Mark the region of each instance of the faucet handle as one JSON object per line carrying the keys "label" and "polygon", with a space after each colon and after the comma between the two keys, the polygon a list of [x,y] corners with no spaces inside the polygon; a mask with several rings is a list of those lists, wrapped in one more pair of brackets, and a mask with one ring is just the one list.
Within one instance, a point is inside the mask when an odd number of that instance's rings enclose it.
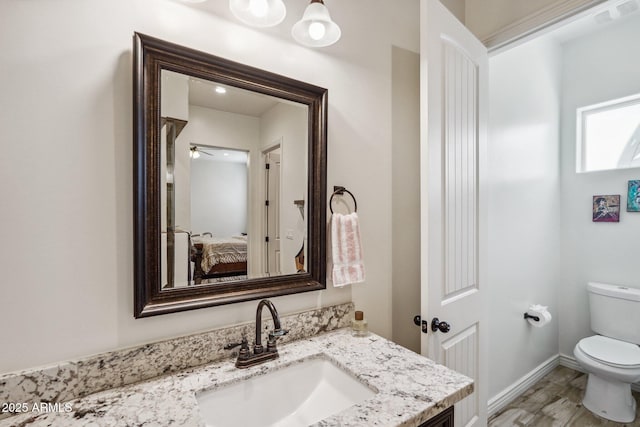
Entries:
{"label": "faucet handle", "polygon": [[234,349],[234,348],[242,345],[241,341],[236,343],[229,343],[224,345],[223,349],[225,350],[229,350]]}
{"label": "faucet handle", "polygon": [[240,349],[239,351],[237,360],[248,360],[250,355],[249,342],[244,334],[240,343],[229,343],[223,347],[226,351],[234,348],[240,345]]}
{"label": "faucet handle", "polygon": [[269,339],[271,339],[284,336],[284,335],[288,334],[289,331],[285,329],[277,329],[269,333]]}
{"label": "faucet handle", "polygon": [[267,351],[270,352],[275,352],[277,351],[276,344],[277,338],[281,337],[287,334],[290,331],[283,329],[277,329],[269,333],[267,347]]}
{"label": "faucet handle", "polygon": [[243,334],[241,342],[233,343],[229,343],[223,346],[224,350],[230,350],[235,348],[236,347],[241,346],[241,351],[245,349],[249,351],[249,346],[247,338]]}

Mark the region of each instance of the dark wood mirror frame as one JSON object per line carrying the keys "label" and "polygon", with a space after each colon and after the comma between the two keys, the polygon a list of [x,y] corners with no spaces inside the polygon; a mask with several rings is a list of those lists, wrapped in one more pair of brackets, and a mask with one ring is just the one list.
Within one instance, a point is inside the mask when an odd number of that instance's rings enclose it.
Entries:
{"label": "dark wood mirror frame", "polygon": [[[296,293],[326,289],[326,193],[327,109],[327,90],[316,86],[157,39],[135,32],[133,53],[134,167],[134,314],[137,318]],[[161,290],[160,139],[160,70],[168,70],[241,88],[295,102],[308,106],[308,148],[307,272],[282,276],[251,279],[222,284],[193,286],[185,288]]]}

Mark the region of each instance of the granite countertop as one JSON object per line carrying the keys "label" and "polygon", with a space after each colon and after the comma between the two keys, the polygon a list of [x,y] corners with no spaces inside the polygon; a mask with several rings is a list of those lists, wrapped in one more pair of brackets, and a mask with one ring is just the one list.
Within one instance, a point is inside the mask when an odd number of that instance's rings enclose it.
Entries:
{"label": "granite countertop", "polygon": [[85,427],[154,426],[205,426],[198,409],[195,393],[222,386],[284,367],[312,357],[325,357],[379,393],[369,399],[321,421],[315,426],[417,426],[473,392],[473,380],[374,334],[361,338],[352,336],[350,330],[345,328],[284,344],[279,347],[280,359],[247,369],[235,369],[233,358],[138,383],[97,393],[62,404],[52,412],[50,408],[40,413],[32,410],[0,421],[0,427],[35,426]]}

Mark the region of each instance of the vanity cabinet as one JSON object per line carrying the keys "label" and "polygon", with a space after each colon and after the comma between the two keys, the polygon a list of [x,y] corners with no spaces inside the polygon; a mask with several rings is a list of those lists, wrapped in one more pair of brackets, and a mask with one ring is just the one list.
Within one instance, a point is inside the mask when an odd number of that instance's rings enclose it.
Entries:
{"label": "vanity cabinet", "polygon": [[420,427],[454,427],[454,407],[452,406],[447,409],[419,426]]}

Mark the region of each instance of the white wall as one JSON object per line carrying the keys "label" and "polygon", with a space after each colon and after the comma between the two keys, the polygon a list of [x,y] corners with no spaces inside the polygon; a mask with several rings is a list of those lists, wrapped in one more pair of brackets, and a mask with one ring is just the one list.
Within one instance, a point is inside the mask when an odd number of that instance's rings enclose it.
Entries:
{"label": "white wall", "polygon": [[465,23],[465,0],[441,0],[442,4],[450,10],[456,17],[460,22]]}
{"label": "white wall", "polygon": [[[192,197],[187,203],[190,207],[191,231],[198,233],[210,231],[221,237],[243,232],[253,233],[247,222],[247,192],[252,190],[255,186],[252,182],[258,173],[257,167],[260,133],[260,119],[254,117],[206,108],[194,105],[189,105],[189,121],[179,137],[180,152],[188,153],[189,144],[196,144],[244,151],[249,152],[251,167],[241,166],[244,171],[243,197],[238,199],[238,193],[226,202],[234,203],[238,211],[242,210],[243,214],[231,219],[228,215],[223,215],[219,199],[213,199],[209,197],[206,201],[197,196],[195,201]],[[205,154],[196,160],[187,159],[190,182],[195,173],[204,174],[203,169],[194,169],[211,163]],[[203,228],[205,224],[202,215],[207,212],[212,212],[211,208],[220,213],[220,217],[227,217],[226,221],[217,221],[217,225]],[[219,197],[223,196],[223,188],[230,184],[223,179],[215,189]],[[195,191],[201,192],[199,188],[195,183],[185,190],[191,195]],[[240,173],[240,169],[235,169],[235,173]]]}
{"label": "white wall", "polygon": [[[576,108],[640,92],[640,57],[637,53],[640,36],[640,17],[624,21],[619,25],[568,43],[564,47],[563,97],[562,114],[562,232],[563,272],[560,290],[560,352],[573,358],[573,348],[579,339],[592,334],[589,327],[589,311],[586,287],[587,281],[599,281],[626,285],[640,288],[638,253],[638,237],[640,233],[640,213],[626,212],[627,180],[640,178],[639,168],[625,170],[596,172],[577,174],[575,168]],[[591,214],[592,196],[601,194],[620,194],[623,202],[620,223],[593,223]]]}
{"label": "white wall", "polygon": [[191,168],[191,231],[195,233],[211,232],[217,237],[225,237],[236,236],[247,232],[248,171],[245,163],[219,161],[203,159],[207,155],[203,155],[198,159],[192,161]]}
{"label": "white wall", "polygon": [[[189,105],[189,121],[180,135],[180,141],[184,144],[196,144],[247,151],[257,151],[260,139],[260,119],[255,117],[222,111],[193,105]],[[184,151],[188,151],[188,147],[184,147]]]}
{"label": "white wall", "polygon": [[161,70],[161,84],[162,88],[161,95],[161,117],[165,117],[187,121],[189,120],[189,79],[186,75],[166,70]]}
{"label": "white wall", "polygon": [[420,263],[420,158],[420,54],[408,50],[394,47],[392,51],[392,133],[393,137],[392,152],[392,243],[393,247],[392,264],[392,297],[393,319],[392,337],[395,342],[416,352],[420,352],[420,329],[412,323],[413,316],[420,313],[421,268]]}
{"label": "white wall", "polygon": [[287,0],[288,18],[279,29],[256,30],[231,22],[224,2],[209,2],[201,6],[214,9],[212,13],[170,0],[56,0],[5,0],[0,3],[0,61],[0,127],[3,133],[3,152],[0,158],[0,179],[4,184],[0,229],[0,323],[14,328],[2,341],[1,373],[253,319],[256,303],[249,302],[134,320],[133,315],[132,96],[131,59],[132,33],[137,31],[329,88],[328,135],[328,185],[343,184],[358,197],[368,281],[355,287],[280,297],[274,303],[284,313],[353,300],[358,308],[365,310],[371,329],[389,338],[391,329],[391,206],[391,44],[418,51],[418,1],[394,2],[375,0],[326,1],[334,19],[342,26],[342,40],[330,48],[311,50],[293,43],[288,32],[307,4]]}
{"label": "white wall", "polygon": [[[490,58],[490,131],[488,147],[488,233],[489,237],[488,258],[489,314],[489,396],[493,396],[558,352],[558,308],[557,290],[560,284],[560,219],[559,136],[561,59],[559,47],[552,42],[538,40]],[[523,318],[523,314],[531,303],[547,304],[554,318],[551,324],[543,328],[533,328]]]}

